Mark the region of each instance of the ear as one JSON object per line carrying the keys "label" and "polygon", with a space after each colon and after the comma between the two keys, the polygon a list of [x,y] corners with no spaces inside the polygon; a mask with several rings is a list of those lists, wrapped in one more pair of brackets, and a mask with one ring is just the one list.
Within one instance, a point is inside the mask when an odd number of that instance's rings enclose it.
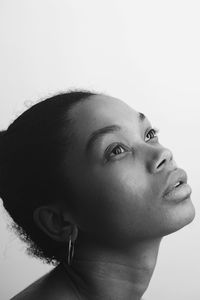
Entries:
{"label": "ear", "polygon": [[65,242],[69,240],[69,237],[71,234],[73,242],[77,238],[78,230],[76,225],[74,224],[72,219],[70,215],[65,212],[66,213],[61,213],[59,209],[57,207],[49,206],[43,206],[36,208],[33,214],[33,218],[38,227],[51,238],[59,242]]}

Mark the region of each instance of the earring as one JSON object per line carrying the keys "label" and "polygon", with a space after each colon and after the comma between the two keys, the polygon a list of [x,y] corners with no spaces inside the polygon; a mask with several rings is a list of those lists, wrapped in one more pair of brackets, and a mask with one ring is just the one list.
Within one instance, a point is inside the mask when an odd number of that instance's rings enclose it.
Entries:
{"label": "earring", "polygon": [[68,248],[68,252],[67,259],[68,265],[71,265],[74,254],[74,243],[72,242],[71,235],[70,235],[69,239]]}

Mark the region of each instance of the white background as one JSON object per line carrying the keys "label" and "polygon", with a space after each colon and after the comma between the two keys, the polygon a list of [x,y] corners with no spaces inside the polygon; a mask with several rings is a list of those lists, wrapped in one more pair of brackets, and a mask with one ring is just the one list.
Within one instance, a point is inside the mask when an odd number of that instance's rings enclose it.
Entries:
{"label": "white background", "polygon": [[[190,184],[193,190],[192,199],[196,209],[196,218],[192,223],[181,230],[164,238],[161,245],[156,269],[144,298],[148,300],[200,300],[200,224],[199,219],[200,203],[199,172],[200,160],[200,85],[200,1],[154,0],[121,1],[113,0],[90,1],[44,0],[0,0],[0,128],[3,129],[23,111],[30,102],[70,88],[85,88],[107,93],[123,100],[136,109],[145,113],[153,124],[160,129],[160,142],[172,150],[179,166],[187,171]],[[0,227],[0,299],[7,300],[26,286],[49,270],[49,266],[25,255],[25,246],[7,229],[8,219],[1,208]]]}

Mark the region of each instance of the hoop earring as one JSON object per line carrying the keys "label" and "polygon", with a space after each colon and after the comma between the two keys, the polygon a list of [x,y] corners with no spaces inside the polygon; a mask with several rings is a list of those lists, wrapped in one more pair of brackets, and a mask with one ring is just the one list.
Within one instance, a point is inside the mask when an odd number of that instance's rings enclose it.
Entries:
{"label": "hoop earring", "polygon": [[74,254],[74,244],[71,239],[71,235],[70,234],[68,246],[68,250],[67,261],[68,265],[71,265]]}

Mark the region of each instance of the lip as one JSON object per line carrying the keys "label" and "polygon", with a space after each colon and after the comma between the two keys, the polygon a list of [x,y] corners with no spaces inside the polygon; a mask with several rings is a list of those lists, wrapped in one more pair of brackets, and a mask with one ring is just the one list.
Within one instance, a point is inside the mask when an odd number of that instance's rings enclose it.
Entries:
{"label": "lip", "polygon": [[[184,200],[189,197],[192,191],[190,186],[187,183],[187,176],[186,172],[182,169],[179,168],[177,169],[171,173],[169,175],[167,182],[167,187],[165,191],[164,192],[163,197],[165,200],[177,202]],[[181,183],[179,186],[175,187],[175,186],[178,182],[182,182]]]}

